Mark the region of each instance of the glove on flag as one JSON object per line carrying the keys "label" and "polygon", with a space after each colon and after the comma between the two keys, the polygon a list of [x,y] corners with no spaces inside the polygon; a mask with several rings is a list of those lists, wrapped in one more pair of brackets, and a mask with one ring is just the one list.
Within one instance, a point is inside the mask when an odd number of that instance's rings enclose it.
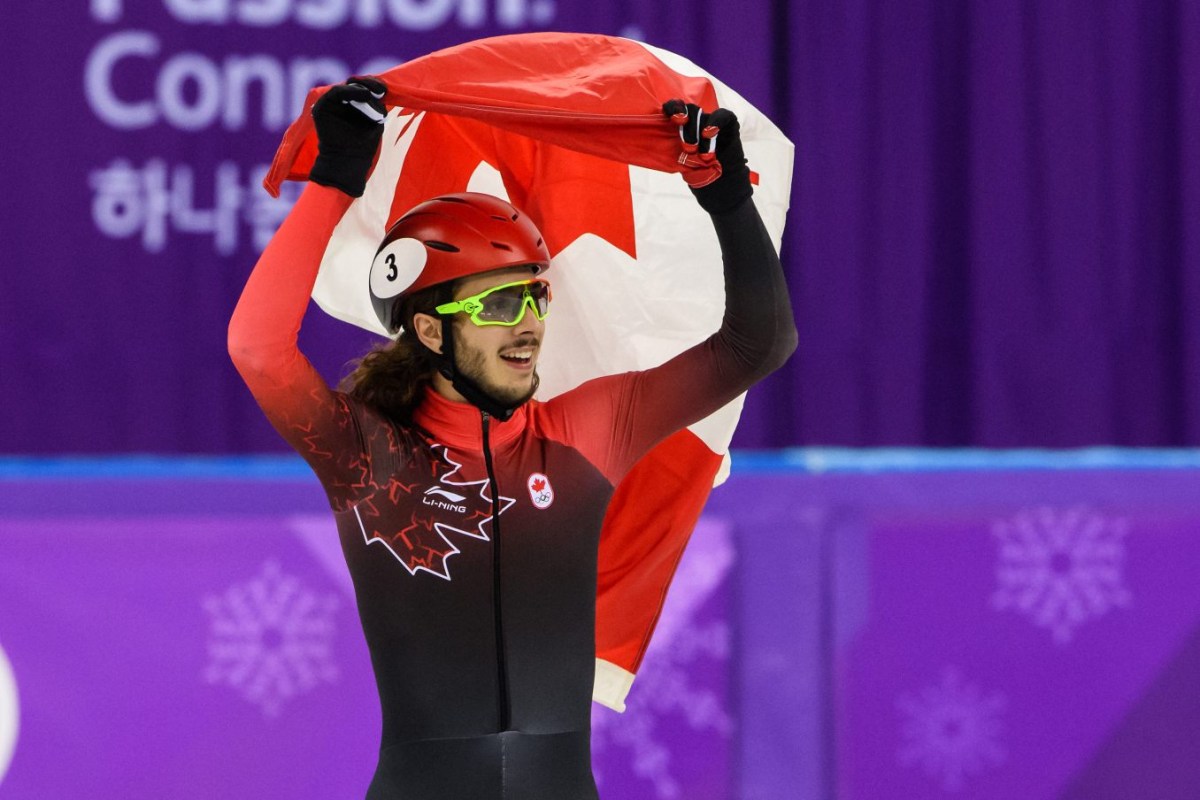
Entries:
{"label": "glove on flag", "polygon": [[[724,307],[724,283],[719,246],[711,222],[689,189],[709,185],[720,175],[721,159],[681,144],[681,124],[664,117],[663,102],[680,97],[703,131],[714,121],[698,111],[726,108],[737,116],[755,190],[755,202],[777,249],[781,239],[791,186],[793,146],[771,122],[741,97],[683,57],[632,40],[595,35],[536,33],[489,38],[436,52],[376,76],[387,88],[382,102],[388,110],[380,153],[364,191],[340,223],[325,254],[312,298],[333,317],[384,335],[366,291],[373,254],[391,222],[419,202],[446,192],[481,191],[505,198],[532,216],[551,252],[556,313],[541,354],[539,399],[547,399],[595,377],[656,366],[711,335],[720,325]],[[661,442],[617,486],[602,531],[598,580],[596,700],[620,711],[654,629],[670,580],[711,487],[727,475],[727,451],[742,405],[742,399]],[[318,153],[310,108],[329,88],[312,90],[303,113],[287,131],[264,185],[274,195],[284,179],[306,180]]]}
{"label": "glove on flag", "polygon": [[339,189],[352,197],[361,197],[365,187],[363,176],[367,174],[376,153],[386,118],[386,112],[381,101],[386,90],[383,84],[372,78],[354,78],[344,84],[334,86],[313,105],[313,121],[320,142],[319,153],[309,173],[309,181]]}

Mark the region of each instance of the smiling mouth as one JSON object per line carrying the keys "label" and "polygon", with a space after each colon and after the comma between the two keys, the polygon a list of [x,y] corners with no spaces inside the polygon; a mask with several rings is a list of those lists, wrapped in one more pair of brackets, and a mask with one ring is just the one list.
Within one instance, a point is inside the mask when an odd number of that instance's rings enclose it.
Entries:
{"label": "smiling mouth", "polygon": [[500,354],[501,359],[507,363],[515,367],[527,367],[532,364],[534,353],[533,348],[523,348]]}

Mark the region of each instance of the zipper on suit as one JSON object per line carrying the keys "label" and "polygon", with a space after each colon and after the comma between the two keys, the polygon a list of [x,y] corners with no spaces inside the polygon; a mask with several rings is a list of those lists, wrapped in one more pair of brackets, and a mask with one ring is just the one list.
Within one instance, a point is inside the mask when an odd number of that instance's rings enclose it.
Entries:
{"label": "zipper on suit", "polygon": [[487,412],[482,412],[482,431],[483,451],[492,505],[493,601],[497,664],[498,690],[498,723],[500,732],[508,730],[511,722],[511,717],[502,616],[501,567],[500,505],[500,498],[491,455],[489,431],[491,418]]}

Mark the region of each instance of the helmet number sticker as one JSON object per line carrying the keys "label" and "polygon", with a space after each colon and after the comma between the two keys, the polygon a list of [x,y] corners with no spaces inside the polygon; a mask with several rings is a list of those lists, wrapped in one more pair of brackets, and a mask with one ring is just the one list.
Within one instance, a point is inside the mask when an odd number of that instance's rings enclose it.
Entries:
{"label": "helmet number sticker", "polygon": [[372,263],[370,275],[370,286],[373,296],[378,299],[389,299],[400,295],[419,277],[426,264],[427,258],[426,248],[421,242],[411,238],[400,238],[385,245],[376,255]]}

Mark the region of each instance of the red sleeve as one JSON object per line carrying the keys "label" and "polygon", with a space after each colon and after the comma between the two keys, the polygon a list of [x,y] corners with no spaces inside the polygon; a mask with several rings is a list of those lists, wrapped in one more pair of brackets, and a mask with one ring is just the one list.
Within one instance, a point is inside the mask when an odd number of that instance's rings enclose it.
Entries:
{"label": "red sleeve", "polygon": [[726,307],[721,327],[712,336],[656,368],[592,380],[546,403],[544,413],[550,438],[561,437],[579,450],[615,485],[648,450],[672,433],[711,415],[782,364],[796,347],[796,332],[781,264],[752,200],[735,209],[712,217],[721,247],[726,288]]}
{"label": "red sleeve", "polygon": [[356,489],[363,486],[368,474],[367,455],[352,406],[344,395],[333,391],[297,347],[297,337],[326,247],[334,230],[353,199],[332,188],[310,183],[263,253],[248,280],[229,324],[228,345],[232,360],[264,413],[282,437],[306,459],[322,482],[335,509],[343,509],[356,499]]}

